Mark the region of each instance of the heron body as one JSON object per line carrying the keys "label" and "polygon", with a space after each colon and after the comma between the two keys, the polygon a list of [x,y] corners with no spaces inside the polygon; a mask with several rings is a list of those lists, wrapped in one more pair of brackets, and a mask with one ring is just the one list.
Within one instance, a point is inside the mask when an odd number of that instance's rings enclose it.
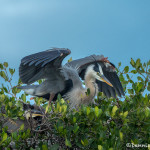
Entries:
{"label": "heron body", "polygon": [[[93,69],[94,65],[91,65],[87,70],[85,76],[85,81],[84,79],[85,85],[85,87],[83,87],[81,80],[78,75],[76,70],[76,80],[72,75],[71,78],[72,82],[73,80],[73,85],[76,85],[74,86],[73,86],[72,90],[71,90],[65,94],[64,98],[70,100],[72,106],[76,106],[82,104],[87,104],[91,102],[92,102],[92,101],[97,94],[98,92],[98,87],[95,82],[95,78],[93,73]],[[88,89],[90,90],[89,94],[86,94]]]}
{"label": "heron body", "polygon": [[[48,99],[49,101],[57,99],[57,95],[60,93],[65,100],[69,100],[72,106],[78,106],[82,104],[87,104],[93,101],[94,97],[96,96],[98,92],[102,92],[108,97],[114,97],[124,95],[123,89],[115,70],[115,66],[111,63],[102,55],[93,55],[83,58],[79,59],[69,62],[63,66],[62,62],[65,57],[70,54],[70,50],[62,48],[61,49],[57,48],[53,48],[53,49],[38,53],[27,56],[22,59],[20,64],[19,71],[20,78],[23,83],[27,84],[26,86],[18,87],[23,90],[28,94],[35,96],[42,97]],[[39,85],[30,85],[40,79],[45,79],[45,81]],[[85,86],[84,88],[81,79],[84,80]],[[89,94],[86,94],[89,88]]]}

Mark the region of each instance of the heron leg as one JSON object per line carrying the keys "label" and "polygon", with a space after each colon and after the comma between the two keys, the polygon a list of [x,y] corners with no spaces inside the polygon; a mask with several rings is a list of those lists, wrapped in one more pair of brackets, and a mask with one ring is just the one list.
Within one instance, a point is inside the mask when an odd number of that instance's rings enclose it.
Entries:
{"label": "heron leg", "polygon": [[54,93],[50,93],[49,101],[49,105],[55,96],[55,94]]}
{"label": "heron leg", "polygon": [[[54,93],[50,93],[50,95],[48,105],[45,111],[45,115],[46,114],[48,109],[49,109],[51,102],[53,99],[55,95]],[[52,108],[53,108],[53,107],[52,106]]]}

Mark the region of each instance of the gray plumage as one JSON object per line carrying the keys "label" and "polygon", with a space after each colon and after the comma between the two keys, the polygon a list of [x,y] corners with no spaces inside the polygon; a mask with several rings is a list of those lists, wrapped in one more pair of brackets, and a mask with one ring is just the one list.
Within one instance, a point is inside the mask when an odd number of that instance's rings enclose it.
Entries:
{"label": "gray plumage", "polygon": [[[73,106],[77,106],[81,104],[87,104],[93,100],[96,95],[99,91],[104,93],[108,97],[116,97],[116,93],[119,96],[124,95],[123,89],[115,70],[115,66],[105,59],[103,55],[93,55],[83,58],[69,62],[62,66],[62,62],[65,57],[71,53],[69,49],[61,48],[53,48],[53,49],[38,53],[27,56],[22,59],[19,69],[19,74],[20,78],[23,83],[27,84],[27,86],[18,87],[24,90],[28,94],[35,96],[43,97],[44,98],[49,99],[49,101],[56,99],[59,93],[66,99],[70,100],[70,101]],[[38,85],[29,85],[34,82],[41,79],[46,80],[42,84]],[[90,95],[85,94],[88,88],[91,90]],[[85,89],[82,85],[81,79],[83,79],[85,83]]]}

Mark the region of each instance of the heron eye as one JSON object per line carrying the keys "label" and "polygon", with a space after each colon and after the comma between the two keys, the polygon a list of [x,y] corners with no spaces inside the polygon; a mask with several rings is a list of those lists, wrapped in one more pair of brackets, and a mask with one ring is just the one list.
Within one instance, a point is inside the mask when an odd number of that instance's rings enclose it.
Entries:
{"label": "heron eye", "polygon": [[102,75],[98,72],[97,71],[97,75],[101,77]]}

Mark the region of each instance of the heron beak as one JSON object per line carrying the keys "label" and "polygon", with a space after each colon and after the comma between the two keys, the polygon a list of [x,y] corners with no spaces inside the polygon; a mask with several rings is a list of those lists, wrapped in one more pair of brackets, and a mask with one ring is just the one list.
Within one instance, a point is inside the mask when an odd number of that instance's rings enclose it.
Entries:
{"label": "heron beak", "polygon": [[97,79],[104,82],[110,86],[113,87],[113,86],[107,78],[103,75],[99,75],[99,72],[98,74],[98,78]]}
{"label": "heron beak", "polygon": [[103,74],[101,77],[102,81],[106,83],[110,86],[113,87],[113,86],[109,81]]}

